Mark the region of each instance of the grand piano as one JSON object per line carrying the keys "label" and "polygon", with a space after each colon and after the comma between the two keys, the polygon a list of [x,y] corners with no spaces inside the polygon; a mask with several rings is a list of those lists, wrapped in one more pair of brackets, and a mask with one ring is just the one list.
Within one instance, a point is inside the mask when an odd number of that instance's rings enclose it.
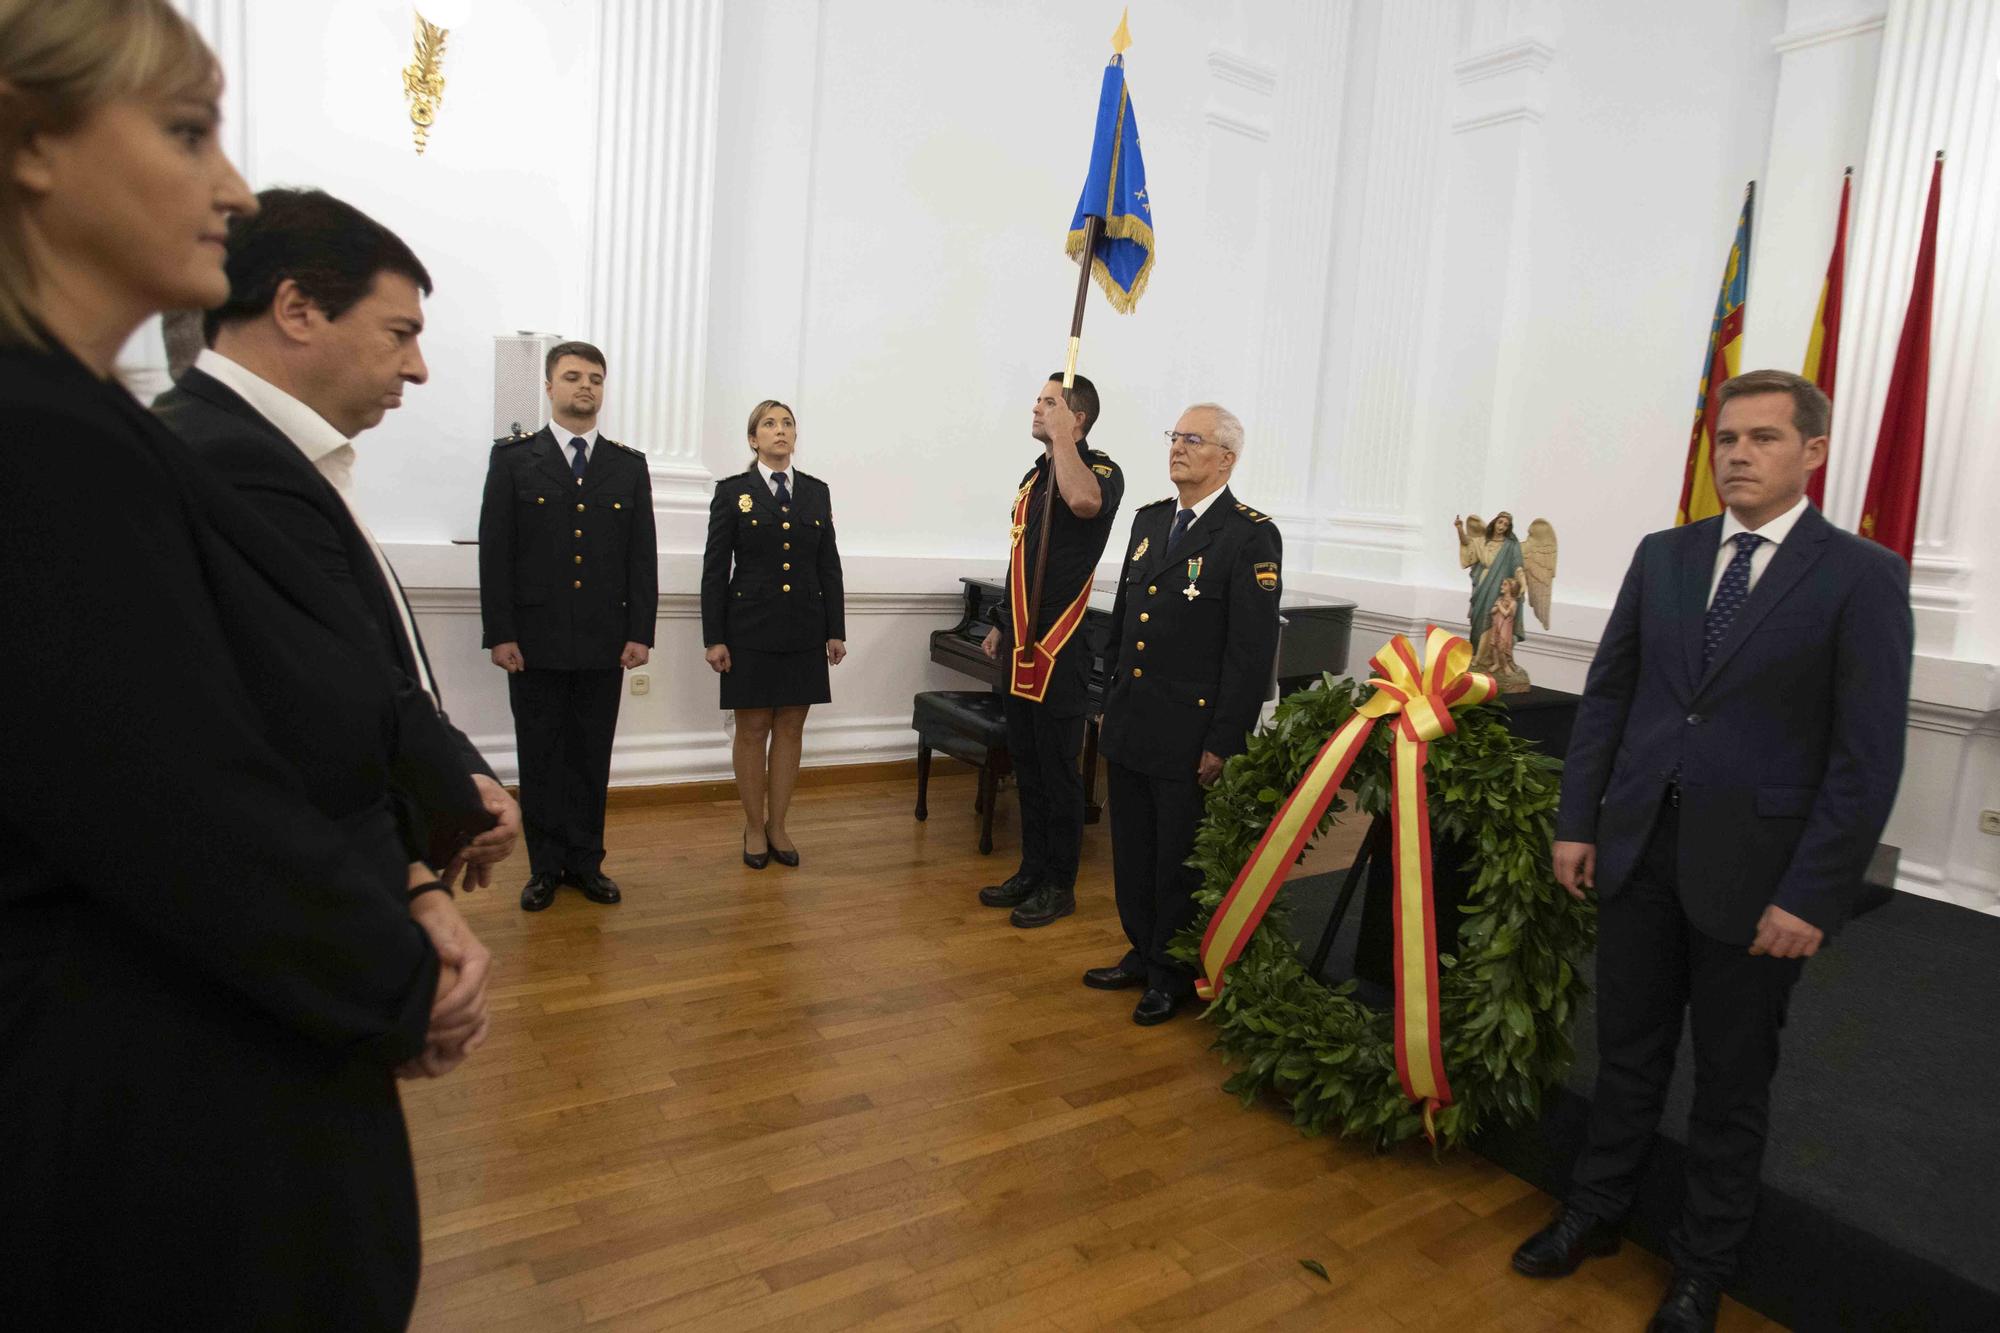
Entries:
{"label": "grand piano", "polygon": [[[1281,628],[1274,675],[1274,691],[1281,696],[1307,685],[1325,671],[1339,675],[1346,669],[1355,603],[1318,594],[1286,591],[1280,603]],[[987,683],[995,692],[1005,688],[1002,664],[987,658],[980,648],[1007,593],[1002,580],[964,577],[962,615],[958,624],[930,634],[930,660]],[[1096,794],[1098,722],[1107,689],[1104,660],[1112,631],[1111,612],[1117,587],[1115,579],[1096,580],[1078,636],[1090,660],[1088,691],[1090,703],[1085,739],[1086,820],[1094,823],[1102,812]]]}

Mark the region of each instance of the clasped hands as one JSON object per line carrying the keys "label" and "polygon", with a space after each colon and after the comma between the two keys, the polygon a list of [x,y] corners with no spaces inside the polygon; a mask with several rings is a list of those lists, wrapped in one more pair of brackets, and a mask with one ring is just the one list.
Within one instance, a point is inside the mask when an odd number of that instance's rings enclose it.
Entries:
{"label": "clasped hands", "polygon": [[[396,1070],[398,1078],[439,1077],[453,1070],[485,1042],[488,1031],[487,982],[492,962],[491,954],[473,933],[448,893],[434,891],[421,894],[410,903],[411,918],[425,931],[439,958],[438,983],[422,1053]],[[409,867],[410,888],[429,881],[432,873],[419,862]]]}
{"label": "clasped hands", "polygon": [[[1751,955],[1787,959],[1813,957],[1824,940],[1824,932],[1810,923],[1772,903],[1765,908],[1748,951]],[[1557,882],[1575,899],[1583,902],[1587,890],[1594,890],[1596,847],[1592,843],[1555,841],[1552,850],[1553,871]]]}

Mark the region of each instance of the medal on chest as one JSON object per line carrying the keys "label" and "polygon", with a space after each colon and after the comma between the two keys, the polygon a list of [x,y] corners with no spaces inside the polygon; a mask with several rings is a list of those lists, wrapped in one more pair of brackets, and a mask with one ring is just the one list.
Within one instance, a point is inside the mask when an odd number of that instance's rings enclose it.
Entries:
{"label": "medal on chest", "polygon": [[1200,591],[1196,585],[1201,572],[1203,561],[1201,557],[1196,557],[1188,560],[1186,564],[1188,583],[1187,587],[1183,590],[1183,595],[1191,602],[1200,595]]}

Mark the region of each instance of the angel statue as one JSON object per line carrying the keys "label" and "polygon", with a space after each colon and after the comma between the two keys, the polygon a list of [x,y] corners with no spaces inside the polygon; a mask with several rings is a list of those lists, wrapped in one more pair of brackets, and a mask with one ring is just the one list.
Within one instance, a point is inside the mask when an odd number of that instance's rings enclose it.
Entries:
{"label": "angel statue", "polygon": [[[1526,638],[1518,605],[1524,597],[1542,627],[1548,628],[1557,557],[1557,539],[1553,527],[1544,518],[1532,521],[1525,542],[1515,537],[1513,516],[1503,510],[1487,525],[1476,514],[1455,520],[1461,566],[1468,570],[1473,589],[1469,609],[1470,638],[1475,651],[1475,669],[1479,661],[1503,658],[1509,670],[1498,673],[1504,693],[1525,692],[1529,687],[1528,676],[1512,661],[1514,645]],[[1496,615],[1504,620],[1503,641],[1488,651],[1486,641],[1495,629]]]}

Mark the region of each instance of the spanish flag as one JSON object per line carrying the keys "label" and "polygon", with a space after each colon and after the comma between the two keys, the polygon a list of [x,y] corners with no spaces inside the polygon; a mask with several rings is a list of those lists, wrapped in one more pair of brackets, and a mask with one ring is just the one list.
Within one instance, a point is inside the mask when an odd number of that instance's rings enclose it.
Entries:
{"label": "spanish flag", "polygon": [[1713,430],[1718,405],[1714,390],[1737,373],[1744,326],[1755,181],[1748,185],[1714,311],[1696,401],[1676,525],[1682,525],[1719,514],[1722,508],[1712,469]]}
{"label": "spanish flag", "polygon": [[[1843,177],[1835,239],[1802,372],[1832,400],[1835,388],[1843,293],[1843,281],[1852,171],[1849,167]],[[1807,493],[1814,506],[1823,508],[1826,477],[1830,460],[1812,473],[1808,481]]]}
{"label": "spanish flag", "polygon": [[1942,151],[1935,159],[1913,280],[1913,287],[1888,387],[1876,449],[1863,502],[1858,533],[1896,551],[1908,563],[1913,554],[1925,448],[1930,332],[1943,159]]}

